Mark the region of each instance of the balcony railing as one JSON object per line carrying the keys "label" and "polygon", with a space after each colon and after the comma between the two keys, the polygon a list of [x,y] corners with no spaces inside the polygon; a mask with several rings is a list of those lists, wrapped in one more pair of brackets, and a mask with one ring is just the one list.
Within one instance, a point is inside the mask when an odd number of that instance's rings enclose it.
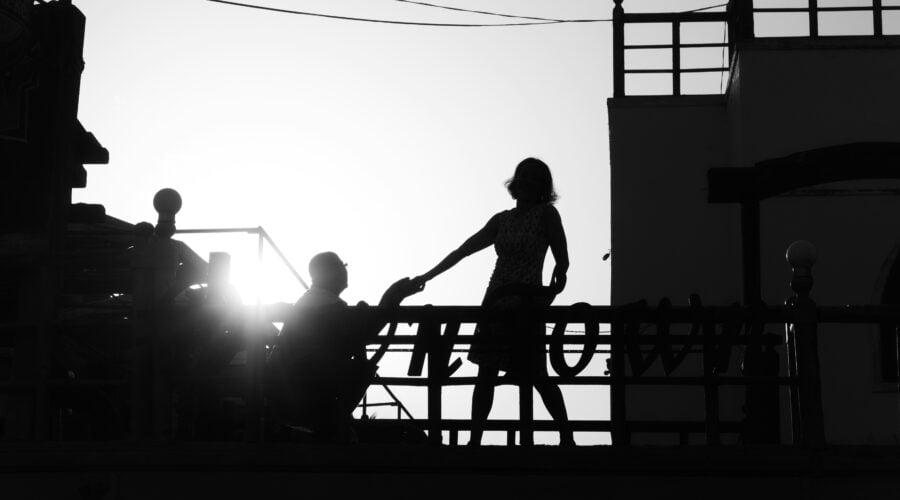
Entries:
{"label": "balcony railing", "polygon": [[[900,323],[900,306],[820,308],[809,298],[814,248],[801,241],[788,249],[794,295],[785,306],[704,306],[695,295],[688,307],[674,307],[666,299],[653,308],[643,303],[614,307],[583,304],[505,311],[463,306],[378,308],[353,306],[346,311],[348,319],[366,322],[416,325],[414,334],[381,335],[369,347],[406,347],[412,351],[406,376],[385,376],[372,381],[375,385],[422,387],[426,393],[426,416],[407,420],[427,432],[430,442],[457,444],[460,431],[472,430],[471,421],[444,418],[443,399],[445,388],[474,385],[475,377],[454,376],[461,362],[453,355],[472,343],[472,336],[460,334],[463,326],[488,321],[507,321],[517,325],[546,324],[553,332],[535,341],[544,343],[553,372],[551,384],[609,389],[610,418],[573,421],[573,431],[611,434],[613,445],[628,445],[635,433],[672,433],[688,444],[690,434],[703,435],[703,443],[779,443],[781,417],[789,415],[792,426],[788,443],[818,448],[825,443],[817,342],[819,323],[870,324],[896,332]],[[190,399],[192,384],[227,389],[230,399],[240,399],[243,410],[242,439],[254,442],[266,440],[267,413],[265,368],[268,348],[280,342],[273,324],[291,318],[292,306],[227,306],[212,293],[175,303],[168,292],[157,294],[156,279],[173,272],[166,252],[174,243],[161,235],[133,247],[146,259],[135,259],[129,297],[120,294],[93,302],[59,302],[56,312],[40,317],[47,325],[0,324],[0,331],[8,329],[18,338],[30,338],[44,329],[40,342],[18,344],[3,354],[18,368],[0,383],[0,396],[5,396],[6,424],[15,420],[20,430],[30,418],[30,432],[20,432],[14,439],[73,439],[66,422],[71,403],[89,396],[95,404],[82,407],[82,421],[126,429],[118,438],[173,439],[172,426],[177,417],[175,395]],[[629,414],[629,390],[643,386],[702,389],[703,403],[695,409],[696,420],[648,419]],[[532,444],[534,431],[556,430],[555,422],[534,420],[531,382],[503,380],[520,386],[519,419],[489,421],[484,430],[506,431],[508,443]],[[246,351],[246,362],[226,373],[183,370],[184,358],[210,338],[231,343],[232,352]],[[724,387],[745,387],[745,418],[723,417],[721,398]],[[780,410],[778,393],[784,387],[790,392],[790,408]],[[670,409],[647,400],[641,405],[665,416]],[[598,354],[607,356],[605,372],[590,365]],[[66,349],[66,343],[85,342],[85,349]],[[566,356],[568,349],[580,353],[574,365]],[[261,250],[265,232],[256,231]],[[68,368],[76,363],[92,369]],[[604,406],[598,393],[596,407]]]}
{"label": "balcony railing", "polygon": [[[786,20],[786,16],[806,14],[806,26],[792,26],[792,37],[819,38],[825,36],[839,36],[839,33],[825,33],[819,28],[822,15],[860,13],[871,13],[871,36],[879,38],[891,35],[884,14],[893,11],[900,11],[900,5],[884,5],[883,0],[869,0],[869,5],[821,6],[819,0],[808,0],[805,7],[768,7],[752,0],[730,0],[725,12],[633,13],[626,13],[621,0],[617,0],[613,13],[613,50],[614,98],[629,95],[648,95],[719,94],[724,93],[736,42],[765,37],[755,27],[758,18],[771,22],[774,15]],[[671,39],[665,43],[632,43],[628,41],[627,30],[638,25],[648,25],[671,31]],[[671,88],[631,91],[629,76],[671,75]],[[711,88],[708,81],[705,86],[685,85],[684,75],[711,74],[718,75],[718,89]],[[650,60],[642,65],[629,65],[630,55],[659,53],[668,50],[671,55],[645,58]],[[722,25],[721,35],[712,35],[710,29],[689,31],[701,24]],[[701,58],[685,56],[703,49],[707,49],[707,57]],[[702,41],[684,42],[685,33],[691,33]],[[709,49],[721,49],[721,53],[710,56]],[[702,63],[690,63],[690,60],[703,59]]]}
{"label": "balcony railing", "polygon": [[[555,374],[550,381],[561,386],[609,387],[611,416],[608,420],[582,420],[573,422],[574,431],[611,433],[613,444],[628,444],[632,432],[677,434],[686,443],[688,434],[703,434],[706,444],[720,444],[722,434],[741,435],[740,443],[778,427],[778,422],[764,419],[780,415],[776,401],[763,401],[748,394],[745,419],[731,422],[720,418],[719,390],[726,386],[744,386],[747,390],[787,387],[791,394],[790,418],[793,425],[790,443],[817,446],[824,442],[816,340],[818,324],[828,323],[882,325],[900,325],[900,307],[819,307],[801,295],[786,307],[701,306],[696,299],[691,307],[672,307],[667,300],[652,308],[643,303],[620,307],[578,305],[523,311],[514,320],[540,321],[552,326],[552,333],[544,338]],[[432,443],[442,443],[442,433],[448,432],[450,444],[456,444],[459,432],[471,429],[470,421],[443,418],[442,391],[449,386],[473,386],[476,378],[455,376],[454,352],[470,344],[472,336],[458,334],[461,325],[490,320],[513,320],[509,315],[476,307],[453,306],[441,307],[422,306],[387,309],[350,307],[346,315],[373,321],[417,324],[416,333],[377,338],[371,346],[405,346],[413,350],[406,376],[378,378],[375,385],[422,387],[427,390],[427,416],[408,422],[426,430]],[[104,388],[116,391],[133,387],[154,387],[155,403],[139,398],[131,401],[135,414],[146,412],[149,422],[156,422],[144,431],[163,437],[170,413],[171,386],[188,380],[174,380],[161,369],[149,369],[123,379],[52,378],[43,388],[26,380],[12,380],[0,384],[4,393],[19,393],[45,389],[55,394]],[[290,307],[245,307],[242,315],[259,326],[245,332],[247,362],[239,379],[248,413],[245,440],[262,440],[265,347],[278,342],[277,336],[260,332],[274,321],[284,321],[290,313]],[[702,421],[636,420],[628,415],[626,400],[629,386],[701,387],[705,396]],[[519,420],[489,420],[486,430],[505,431],[511,445],[517,432],[522,443],[530,443],[533,432],[557,429],[552,421],[534,421],[530,386],[520,388]],[[608,355],[606,374],[585,374],[585,368],[596,355]],[[235,311],[209,306],[196,311],[200,316],[222,317]],[[158,319],[137,316],[129,321],[134,329],[141,323],[156,323]],[[573,349],[581,353],[575,365],[567,362],[564,354]],[[784,336],[763,333],[773,327],[784,330]],[[573,328],[583,329],[584,334],[567,334]],[[154,339],[160,333],[142,329]],[[742,373],[734,373],[737,365],[742,364]],[[50,432],[46,434],[61,437],[60,432]],[[153,380],[140,380],[141,374]],[[785,374],[778,369],[786,364]]]}
{"label": "balcony railing", "polygon": [[[863,324],[900,324],[900,306],[820,308],[802,295],[785,307],[704,307],[695,299],[691,307],[673,307],[665,300],[656,307],[641,304],[619,307],[578,305],[523,311],[514,316],[476,307],[450,306],[446,307],[350,308],[346,314],[357,319],[417,324],[417,333],[378,338],[372,346],[407,346],[413,350],[406,376],[376,378],[375,385],[423,387],[427,392],[427,416],[407,422],[426,431],[432,444],[443,443],[442,434],[448,432],[448,444],[457,444],[459,431],[471,430],[470,421],[443,418],[442,392],[446,387],[474,385],[476,378],[455,376],[454,351],[471,343],[471,335],[459,335],[460,325],[489,320],[541,321],[551,325],[553,333],[544,338],[554,372],[550,382],[564,386],[609,387],[611,415],[608,420],[579,420],[571,423],[575,432],[611,433],[613,445],[629,444],[633,432],[675,434],[686,444],[690,434],[706,436],[703,442],[712,446],[723,442],[722,435],[740,436],[727,442],[771,442],[773,430],[777,442],[780,414],[777,397],[771,398],[771,388],[787,387],[792,397],[788,413],[793,426],[789,443],[815,447],[824,445],[824,437],[817,351],[817,325],[824,323]],[[164,437],[166,424],[171,421],[171,387],[189,379],[174,380],[162,370],[154,368],[136,373],[129,379],[84,380],[77,378],[50,380],[46,390],[58,393],[134,386],[133,413],[147,415],[148,427],[132,426],[137,432]],[[698,387],[703,389],[703,418],[695,421],[631,419],[626,404],[628,387],[647,386]],[[245,335],[247,362],[239,381],[248,413],[244,438],[250,441],[263,441],[265,380],[262,376],[266,347],[278,342],[277,336],[249,329]],[[531,385],[520,387],[519,420],[489,420],[485,430],[505,431],[510,445],[518,432],[520,443],[531,444],[534,432],[558,429],[552,421],[534,421]],[[747,387],[746,416],[742,421],[721,419],[719,391],[726,386]],[[261,327],[287,318],[289,307],[257,309],[247,306],[244,313]],[[597,354],[608,355],[606,374],[588,374],[583,371]],[[35,390],[37,386],[20,381],[3,383],[3,391]],[[581,353],[575,365],[567,363],[564,352],[573,348]],[[201,314],[214,316],[227,313],[223,308],[206,307]],[[784,336],[763,333],[772,327],[784,329]],[[142,386],[153,401],[137,397]],[[585,334],[565,333],[576,324]],[[223,384],[235,379],[211,377]],[[145,316],[136,323],[156,321]],[[787,364],[787,373],[780,373],[779,366]],[[61,437],[60,431],[46,434]]]}
{"label": "balcony railing", "polygon": [[[614,77],[614,97],[626,96],[627,75],[671,75],[671,88],[670,95],[682,95],[682,74],[695,74],[714,73],[724,78],[728,71],[728,63],[732,49],[725,35],[701,42],[682,42],[682,27],[690,25],[714,23],[724,26],[728,19],[728,14],[723,12],[655,13],[626,13],[618,1],[613,14],[613,55]],[[660,28],[664,26],[671,30],[671,40],[667,43],[626,43],[626,27],[640,25],[654,26]],[[714,66],[686,66],[681,58],[684,52],[698,49],[722,49],[722,54]],[[625,67],[628,56],[640,53],[659,53],[666,50],[671,54],[667,57],[653,58],[658,61],[656,67]],[[669,58],[669,66],[665,66],[665,58]]]}

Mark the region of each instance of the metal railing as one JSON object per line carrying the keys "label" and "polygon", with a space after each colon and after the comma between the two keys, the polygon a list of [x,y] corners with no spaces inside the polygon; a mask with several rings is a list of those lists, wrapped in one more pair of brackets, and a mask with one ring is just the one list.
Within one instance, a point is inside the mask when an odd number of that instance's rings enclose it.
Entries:
{"label": "metal railing", "polygon": [[[683,74],[719,73],[721,85],[718,92],[706,93],[724,93],[731,62],[737,42],[756,39],[755,19],[757,14],[808,14],[808,38],[819,38],[823,36],[820,29],[820,14],[836,13],[872,12],[872,37],[885,38],[885,12],[900,11],[900,5],[884,5],[882,0],[870,0],[870,5],[821,6],[819,0],[808,0],[806,7],[756,7],[754,0],[731,0],[724,12],[634,13],[625,13],[622,0],[615,0],[616,4],[613,11],[613,97],[632,95],[627,89],[626,75],[671,74],[671,91],[663,94],[676,96],[684,94]],[[671,42],[658,44],[626,44],[626,27],[640,24],[666,25],[671,29]],[[720,23],[725,25],[722,38],[696,43],[682,43],[683,27],[698,23]],[[650,51],[655,50],[671,50],[670,67],[626,67],[626,55],[639,51]],[[683,51],[704,48],[722,48],[721,66],[685,67]],[[661,59],[655,64],[664,64],[665,60]]]}
{"label": "metal railing", "polygon": [[872,35],[876,37],[884,37],[884,13],[890,11],[900,11],[900,5],[883,5],[883,0],[871,0],[870,5],[824,6],[820,6],[819,0],[808,0],[808,5],[804,7],[771,7],[761,8],[751,7],[754,13],[806,13],[808,17],[808,37],[817,38],[821,36],[819,28],[820,14],[825,13],[872,12]]}
{"label": "metal railing", "polygon": [[280,260],[288,269],[294,277],[306,290],[310,287],[293,266],[278,246],[262,226],[257,227],[243,228],[223,228],[201,229],[177,229],[174,234],[223,234],[234,233],[251,234],[257,236],[257,257],[260,264],[264,257],[264,253],[265,243],[268,243],[271,248],[276,254]]}
{"label": "metal railing", "polygon": [[[791,285],[795,293],[786,306],[703,306],[695,295],[689,307],[673,307],[667,299],[654,308],[643,303],[614,307],[583,304],[501,311],[477,306],[350,307],[344,313],[351,324],[416,324],[416,333],[376,337],[368,345],[409,347],[411,356],[406,376],[377,377],[372,384],[425,388],[427,413],[425,418],[408,420],[426,431],[432,443],[442,443],[446,431],[451,445],[457,443],[459,432],[472,429],[471,421],[444,418],[443,397],[446,387],[475,385],[477,377],[454,376],[461,360],[451,360],[455,352],[473,343],[473,336],[460,334],[461,326],[497,321],[521,325],[550,325],[552,333],[535,339],[544,344],[554,373],[546,382],[564,386],[609,387],[610,418],[573,421],[573,431],[611,433],[613,445],[628,445],[636,432],[673,433],[686,443],[688,434],[702,434],[707,445],[723,443],[722,434],[738,435],[737,442],[780,442],[779,421],[786,414],[792,423],[790,443],[818,448],[825,443],[817,341],[819,323],[887,325],[900,326],[900,306],[819,308],[809,297],[814,250],[796,242],[787,253],[794,272]],[[17,408],[26,408],[32,400],[36,439],[46,439],[49,413],[37,407],[68,391],[107,388],[130,407],[130,417],[118,424],[131,429],[131,438],[170,439],[174,386],[203,379],[220,387],[230,385],[246,406],[243,440],[255,442],[265,440],[267,420],[265,367],[268,347],[280,342],[272,323],[288,321],[294,309],[288,304],[240,306],[161,302],[153,298],[155,268],[169,261],[151,259],[147,267],[136,268],[132,302],[97,305],[103,316],[96,323],[96,333],[115,334],[125,328],[133,333],[126,350],[133,353],[129,377],[46,377],[34,380],[19,378],[0,383],[1,392],[30,395],[16,401]],[[231,333],[246,353],[246,363],[229,375],[182,376],[167,371],[167,354],[180,354],[165,344],[185,339],[172,333],[194,332],[204,328]],[[629,415],[629,390],[642,386],[702,389],[703,395],[702,417],[694,420],[641,420]],[[534,420],[532,381],[505,379],[500,383],[519,385],[519,419],[489,421],[483,429],[507,432],[507,443],[532,443],[534,432],[558,429],[557,422]],[[745,419],[729,421],[721,416],[721,389],[730,386],[746,388]],[[604,374],[585,372],[597,354],[609,354]],[[785,413],[778,406],[778,388],[790,390],[790,406]],[[565,356],[573,347],[581,354],[573,366]],[[50,348],[31,352],[49,364]],[[776,325],[784,335],[765,334],[766,328]],[[584,333],[571,334],[569,325],[582,325]],[[742,356],[740,373],[734,373],[737,355]]]}
{"label": "metal railing", "polygon": [[[370,346],[406,346],[413,350],[406,376],[377,377],[373,385],[420,387],[427,391],[427,416],[407,421],[426,430],[432,443],[443,443],[442,434],[447,431],[449,444],[457,444],[459,432],[471,430],[471,421],[444,418],[442,405],[444,388],[475,385],[477,377],[453,376],[457,364],[451,359],[459,347],[471,344],[473,336],[459,334],[460,325],[491,321],[534,321],[552,325],[553,332],[542,339],[555,372],[548,380],[560,386],[609,387],[611,418],[573,421],[571,428],[577,432],[611,433],[613,445],[629,444],[634,432],[677,434],[685,444],[689,434],[701,434],[708,445],[720,444],[724,433],[739,436],[734,442],[751,442],[775,428],[784,412],[776,401],[750,397],[750,391],[786,387],[792,398],[787,412],[793,425],[789,443],[820,448],[825,442],[817,349],[817,327],[823,323],[900,325],[900,307],[819,307],[801,295],[786,307],[705,306],[673,307],[665,300],[656,307],[641,304],[619,307],[578,305],[505,313],[472,306],[375,308],[348,307],[348,319],[416,324],[416,333],[376,338]],[[266,422],[264,368],[266,347],[278,342],[277,335],[252,328],[245,331],[247,357],[244,375],[208,378],[219,383],[236,382],[248,407],[244,440],[263,441]],[[642,386],[701,388],[704,394],[701,420],[637,420],[628,415],[628,389]],[[559,430],[555,422],[534,420],[531,386],[504,379],[503,384],[520,385],[519,419],[489,420],[484,430],[507,432],[507,443],[531,443],[534,431]],[[171,383],[180,383],[155,368],[144,373],[153,375],[149,382],[157,399],[136,405],[158,426],[172,419],[170,405],[159,401],[171,397]],[[720,389],[727,387],[747,387],[746,418],[737,422],[720,417]],[[129,385],[142,385],[137,380],[89,379],[51,380],[46,390],[59,391],[102,387],[127,389]],[[245,315],[255,319],[259,328],[288,318],[291,308],[262,306],[261,315],[253,306],[244,306]],[[608,354],[606,374],[584,373],[597,354]],[[35,384],[20,380],[0,384],[2,391],[35,390]],[[165,438],[164,428],[149,426],[138,432]],[[574,347],[581,355],[573,366],[563,355]],[[206,306],[204,314],[227,313],[225,307]],[[764,334],[765,328],[784,327],[784,335]],[[572,325],[582,325],[585,334],[565,333]],[[758,361],[766,356],[784,357],[784,362]],[[743,365],[741,373],[731,373],[739,361]],[[134,321],[155,321],[139,316]],[[779,365],[788,367],[785,373],[779,372]],[[699,366],[701,373],[690,373]]]}
{"label": "metal railing", "polygon": [[[619,0],[613,12],[613,47],[614,97],[626,96],[626,75],[671,74],[672,95],[682,95],[682,75],[689,73],[718,73],[723,76],[728,73],[727,61],[730,61],[731,46],[728,40],[712,40],[701,43],[684,43],[681,39],[683,25],[699,23],[719,23],[724,25],[728,19],[728,14],[721,12],[657,13],[626,13]],[[626,26],[637,24],[668,25],[671,30],[671,43],[653,44],[626,44]],[[722,48],[726,64],[710,67],[684,67],[682,63],[682,50],[699,49],[705,48]],[[636,68],[626,67],[626,55],[639,51],[657,51],[666,50],[671,51],[670,62],[671,67]]]}
{"label": "metal railing", "polygon": [[[793,425],[789,443],[819,448],[825,443],[816,335],[819,323],[866,324],[900,324],[900,307],[818,307],[807,298],[798,297],[788,306],[671,307],[666,300],[654,308],[641,304],[619,307],[581,305],[524,311],[511,315],[472,306],[373,308],[349,308],[346,314],[353,320],[417,324],[416,333],[377,338],[370,345],[408,346],[413,350],[406,376],[379,377],[372,384],[425,388],[428,415],[408,422],[425,430],[433,444],[442,444],[445,431],[450,445],[458,443],[458,433],[472,429],[470,421],[443,418],[444,388],[475,385],[477,377],[453,375],[458,363],[451,362],[457,347],[471,344],[473,336],[459,334],[460,325],[491,321],[538,321],[553,325],[553,333],[544,337],[550,362],[556,373],[548,381],[563,386],[609,387],[611,416],[608,420],[580,420],[571,422],[572,431],[611,433],[613,445],[629,444],[633,432],[677,434],[685,444],[687,434],[702,434],[707,445],[721,444],[723,433],[740,436],[734,441],[748,443],[778,427],[782,412],[777,407],[777,397],[765,403],[748,396],[745,420],[723,420],[720,416],[720,390],[724,387],[744,387],[749,390],[786,387],[791,393],[790,408],[786,410]],[[628,417],[628,389],[641,386],[690,387],[703,389],[702,420],[638,420]],[[559,430],[554,421],[534,421],[531,386],[512,380],[501,380],[503,384],[520,386],[519,420],[488,420],[485,430],[507,432],[507,444],[513,444],[518,433],[520,443],[529,444],[535,431]],[[606,374],[584,374],[585,368],[598,353],[609,352]],[[576,346],[581,358],[573,365],[567,363],[563,352]],[[248,400],[264,392],[263,380],[249,388]],[[784,362],[760,362],[758,354],[784,356]],[[784,335],[764,334],[763,330],[774,325],[784,329]],[[566,329],[573,325],[582,325],[586,334],[566,334]],[[269,344],[277,342],[277,337],[256,336],[252,341]],[[286,319],[278,312],[268,314],[265,321]],[[689,365],[702,368],[698,375],[683,366],[693,358]],[[743,366],[740,374],[728,374],[739,363]],[[248,360],[248,371],[251,363],[264,363],[265,359]],[[779,371],[780,364],[788,367],[784,374]],[[607,324],[609,333],[600,333]]]}

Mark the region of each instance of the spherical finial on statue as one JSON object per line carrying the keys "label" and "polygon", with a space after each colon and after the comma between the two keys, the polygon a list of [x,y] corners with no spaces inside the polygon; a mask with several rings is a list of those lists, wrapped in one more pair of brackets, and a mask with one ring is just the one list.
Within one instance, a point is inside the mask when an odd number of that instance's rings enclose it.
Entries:
{"label": "spherical finial on statue", "polygon": [[164,188],[157,192],[153,199],[153,205],[156,211],[161,214],[170,214],[174,217],[182,207],[182,199],[180,195],[176,190],[169,188]]}
{"label": "spherical finial on statue", "polygon": [[153,200],[154,209],[159,213],[158,222],[156,228],[156,236],[163,238],[170,238],[175,232],[175,216],[182,207],[182,200],[180,194],[172,188],[164,188],[157,192]]}
{"label": "spherical finial on statue", "polygon": [[788,248],[786,252],[786,259],[793,269],[810,269],[816,263],[817,257],[817,251],[815,246],[809,241],[799,240],[792,243]]}

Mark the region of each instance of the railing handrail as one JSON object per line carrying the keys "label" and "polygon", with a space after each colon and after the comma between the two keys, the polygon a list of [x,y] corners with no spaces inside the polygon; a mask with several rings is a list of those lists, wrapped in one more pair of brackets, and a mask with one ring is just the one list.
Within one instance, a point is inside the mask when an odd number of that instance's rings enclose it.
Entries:
{"label": "railing handrail", "polygon": [[683,22],[722,22],[728,19],[726,12],[682,12],[660,13],[626,13],[622,19],[626,23],[660,23]]}
{"label": "railing handrail", "polygon": [[262,225],[256,227],[226,228],[211,228],[189,229],[176,229],[175,234],[211,234],[242,233],[253,234],[257,235],[260,240],[260,259],[262,250],[262,241],[268,242],[271,247],[279,258],[286,266],[292,274],[305,289],[309,289],[309,286],[299,273],[293,266]]}
{"label": "railing handrail", "polygon": [[[639,320],[654,322],[664,317],[673,323],[689,323],[703,315],[716,322],[753,320],[764,323],[791,323],[795,318],[795,313],[790,306],[705,306],[701,308],[673,307],[662,312],[660,308],[649,306],[637,307],[633,305],[613,306],[603,305],[581,306],[560,306],[531,309],[530,313],[533,319],[551,323],[557,322],[606,324]],[[374,321],[385,321],[397,323],[415,323],[429,321],[442,323],[455,322],[466,324],[508,318],[512,313],[494,310],[475,305],[440,305],[386,307],[374,306],[349,306],[340,313]],[[816,306],[817,319],[819,323],[861,323],[872,324],[900,321],[900,305],[846,305],[842,306]],[[294,306],[286,303],[262,304],[262,317],[278,323],[288,319]],[[231,306],[203,306],[212,309],[229,310]],[[242,307],[249,311],[256,307],[247,305]]]}

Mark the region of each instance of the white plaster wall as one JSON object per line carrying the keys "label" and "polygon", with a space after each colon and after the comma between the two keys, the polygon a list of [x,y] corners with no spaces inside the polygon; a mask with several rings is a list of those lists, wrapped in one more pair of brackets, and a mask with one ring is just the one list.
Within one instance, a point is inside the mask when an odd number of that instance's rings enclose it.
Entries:
{"label": "white plaster wall", "polygon": [[740,300],[740,242],[739,211],[735,206],[708,206],[706,173],[709,168],[728,165],[728,145],[725,106],[721,98],[631,98],[609,100],[611,176],[612,244],[612,283],[611,304],[618,305],[646,298],[654,306],[662,297],[669,297],[675,305],[686,305],[691,293],[698,293],[705,300],[720,303]]}
{"label": "white plaster wall", "polygon": [[731,120],[734,160],[740,166],[747,166],[763,160],[815,148],[861,141],[900,141],[900,91],[900,48],[877,48],[862,43],[853,49],[830,48],[835,42],[797,41],[786,45],[763,40],[739,49],[732,84],[738,83],[729,94],[728,112]]}
{"label": "white plaster wall", "polygon": [[[699,98],[648,97],[609,100],[611,162],[612,230],[612,305],[619,305],[645,299],[653,306],[666,296],[677,306],[686,306],[691,293],[698,293],[706,304],[725,304],[741,300],[741,278],[739,209],[732,205],[708,205],[706,173],[710,168],[729,164],[725,101],[718,96]],[[704,397],[702,387],[682,388],[667,386],[632,386],[627,389],[627,419],[632,420],[702,421],[704,417]],[[743,389],[722,388],[723,420],[741,420],[738,410],[743,402]],[[678,444],[678,435],[633,434],[633,444]],[[672,376],[696,376],[702,374],[701,356],[690,355]],[[645,373],[656,377],[663,374],[658,362]],[[673,333],[687,333],[685,326],[673,328]]]}

